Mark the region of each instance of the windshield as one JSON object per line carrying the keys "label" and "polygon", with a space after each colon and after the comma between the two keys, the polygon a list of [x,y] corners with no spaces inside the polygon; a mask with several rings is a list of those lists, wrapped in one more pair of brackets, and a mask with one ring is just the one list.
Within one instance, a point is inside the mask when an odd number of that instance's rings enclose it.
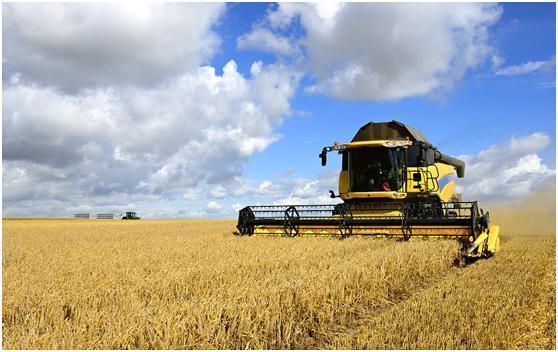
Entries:
{"label": "windshield", "polygon": [[354,192],[387,191],[397,191],[401,186],[400,178],[401,178],[400,168],[402,164],[402,154],[400,150],[388,148],[374,148],[365,147],[348,151],[349,166],[350,190]]}

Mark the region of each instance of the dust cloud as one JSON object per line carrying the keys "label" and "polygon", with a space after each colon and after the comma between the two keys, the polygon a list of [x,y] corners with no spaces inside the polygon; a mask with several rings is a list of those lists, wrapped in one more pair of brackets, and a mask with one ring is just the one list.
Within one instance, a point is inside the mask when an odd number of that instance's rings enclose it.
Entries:
{"label": "dust cloud", "polygon": [[556,236],[556,186],[553,181],[543,185],[523,200],[505,203],[499,202],[488,202],[480,206],[490,211],[491,224],[500,225],[500,235],[504,237],[510,235],[552,235]]}

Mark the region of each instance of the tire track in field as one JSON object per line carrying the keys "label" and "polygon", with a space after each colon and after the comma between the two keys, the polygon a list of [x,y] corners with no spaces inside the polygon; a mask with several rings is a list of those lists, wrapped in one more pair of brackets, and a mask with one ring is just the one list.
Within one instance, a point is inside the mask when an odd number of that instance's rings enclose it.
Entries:
{"label": "tire track in field", "polygon": [[368,312],[368,317],[338,334],[327,344],[327,348],[380,349],[526,349],[554,348],[555,342],[555,290],[554,283],[555,271],[554,262],[555,254],[553,241],[544,241],[534,238],[516,238],[503,243],[503,250],[496,257],[478,262],[463,269],[454,268],[438,280],[434,280],[413,295],[384,310]]}
{"label": "tire track in field", "polygon": [[380,315],[409,300],[413,299],[415,296],[450,277],[455,277],[461,274],[458,272],[464,268],[449,267],[445,270],[434,275],[427,280],[423,281],[412,293],[404,295],[400,295],[396,292],[383,302],[382,306],[368,309],[354,317],[354,319],[347,324],[342,326],[337,326],[331,329],[328,334],[323,334],[324,339],[311,345],[310,349],[352,349],[351,345],[342,346],[338,346],[333,342],[340,339],[347,335],[352,335],[355,330],[365,326],[367,319],[370,315]]}
{"label": "tire track in field", "polygon": [[[270,342],[265,348],[275,349],[318,348],[325,345],[334,333],[358,320],[361,312],[376,309],[386,309],[407,294],[408,287],[418,287],[424,284],[424,277],[443,275],[452,265],[457,246],[453,241],[413,241],[409,242],[353,238],[343,241],[331,240],[332,247],[326,248],[319,256],[307,250],[301,252],[301,257],[290,254],[275,256],[271,262],[259,262],[256,269],[253,262],[246,262],[247,267],[235,267],[246,274],[242,280],[254,281],[258,276],[255,269],[267,271],[272,276],[276,271],[287,272],[292,275],[297,287],[294,291],[299,292],[299,298],[293,299],[292,304],[296,306],[296,326],[297,336],[284,341]],[[247,244],[245,240],[254,242],[256,248],[267,251],[276,245],[297,249],[309,243],[322,243],[327,239],[275,238],[268,240],[256,240],[250,239],[240,239],[239,243]],[[301,297],[306,296],[304,301],[316,303],[320,305],[324,303],[324,295],[336,301],[338,310],[325,308],[337,318],[324,319],[321,309],[315,310],[315,304],[300,303]],[[265,284],[260,288],[265,290],[280,286],[275,278],[272,285]],[[324,287],[323,291],[317,291],[310,297],[305,293],[314,291],[310,286]],[[347,299],[334,287],[342,287],[352,299]],[[369,292],[373,296],[359,298],[359,290]],[[347,262],[359,263],[362,269],[355,272],[356,266]],[[251,253],[252,258],[261,257],[261,253]],[[333,292],[327,288],[332,285]],[[289,296],[291,292],[282,292]],[[267,291],[260,291],[265,296]]]}
{"label": "tire track in field", "polygon": [[[354,338],[355,332],[360,330],[366,327],[370,320],[370,316],[389,315],[390,311],[403,304],[420,296],[423,292],[427,292],[433,288],[449,280],[453,280],[463,275],[467,268],[459,268],[454,266],[448,268],[444,271],[440,272],[421,283],[419,287],[415,289],[412,293],[403,296],[395,294],[381,308],[371,309],[361,313],[360,316],[355,318],[349,325],[337,327],[332,333],[324,344],[319,347],[315,346],[316,348],[335,349],[345,348],[346,349],[357,349],[350,340]],[[397,349],[397,347],[391,347],[389,348]],[[339,341],[344,341],[340,345]],[[382,347],[376,347],[379,349]]]}
{"label": "tire track in field", "polygon": [[[349,334],[364,324],[367,316],[380,314],[412,298],[421,292],[426,290],[449,277],[459,274],[463,269],[453,266],[453,264],[449,264],[438,271],[431,272],[428,277],[422,277],[422,280],[414,280],[408,281],[411,291],[406,287],[402,287],[395,284],[388,288],[387,297],[378,301],[377,299],[369,305],[356,311],[350,320],[342,324],[336,324],[321,328],[320,332],[300,345],[294,345],[292,348],[316,349],[331,348],[335,349],[340,348],[353,348],[349,345],[332,347],[331,343],[340,336]],[[439,265],[439,259],[435,258],[424,263],[425,267]],[[395,278],[407,268],[402,267],[400,272],[392,272],[388,278]],[[452,263],[457,257],[458,251],[456,255],[448,260],[448,263]],[[403,242],[412,245],[418,242]],[[437,244],[435,240],[432,244]]]}

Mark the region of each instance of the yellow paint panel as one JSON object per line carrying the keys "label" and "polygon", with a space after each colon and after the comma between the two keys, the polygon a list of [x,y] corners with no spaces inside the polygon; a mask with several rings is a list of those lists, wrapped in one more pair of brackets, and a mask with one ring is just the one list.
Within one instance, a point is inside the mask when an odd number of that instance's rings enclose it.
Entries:
{"label": "yellow paint panel", "polygon": [[348,172],[347,170],[343,170],[340,172],[339,181],[339,186],[338,193],[340,194],[344,194],[348,192],[349,190],[349,183]]}
{"label": "yellow paint panel", "polygon": [[[442,239],[450,237],[467,237],[471,235],[469,226],[462,226],[446,227],[440,226],[436,227],[430,226],[414,226],[412,229],[412,234],[411,238],[434,239]],[[352,235],[357,236],[382,236],[398,238],[403,238],[403,232],[401,226],[390,226],[376,227],[372,226],[362,227],[355,226],[352,230]],[[299,230],[299,236],[340,236],[339,226],[329,226],[306,228],[302,226]],[[258,235],[284,236],[285,232],[282,226],[257,226],[253,234]]]}
{"label": "yellow paint panel", "polygon": [[448,202],[454,193],[455,187],[455,183],[454,181],[450,181],[441,191],[440,193],[440,197],[444,202]]}

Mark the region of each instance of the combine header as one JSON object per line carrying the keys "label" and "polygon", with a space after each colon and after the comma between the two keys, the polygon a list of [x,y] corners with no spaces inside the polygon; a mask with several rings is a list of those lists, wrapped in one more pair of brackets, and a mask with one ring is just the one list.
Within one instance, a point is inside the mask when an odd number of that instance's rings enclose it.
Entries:
{"label": "combine header", "polygon": [[332,198],[340,197],[343,202],[335,205],[248,206],[240,210],[237,228],[241,235],[262,234],[288,236],[339,236],[343,238],[356,235],[392,237],[407,240],[411,239],[454,238],[461,241],[464,259],[490,256],[499,250],[499,226],[490,224],[489,213],[478,208],[477,202],[462,202],[460,194],[454,194],[455,177],[464,178],[465,165],[463,161],[443,154],[428,142],[421,132],[409,126],[396,121],[377,123],[369,123],[361,127],[350,143],[324,147],[320,155],[322,166],[326,165],[328,152],[336,152],[342,156],[342,166],[339,178],[339,194],[329,191]]}

